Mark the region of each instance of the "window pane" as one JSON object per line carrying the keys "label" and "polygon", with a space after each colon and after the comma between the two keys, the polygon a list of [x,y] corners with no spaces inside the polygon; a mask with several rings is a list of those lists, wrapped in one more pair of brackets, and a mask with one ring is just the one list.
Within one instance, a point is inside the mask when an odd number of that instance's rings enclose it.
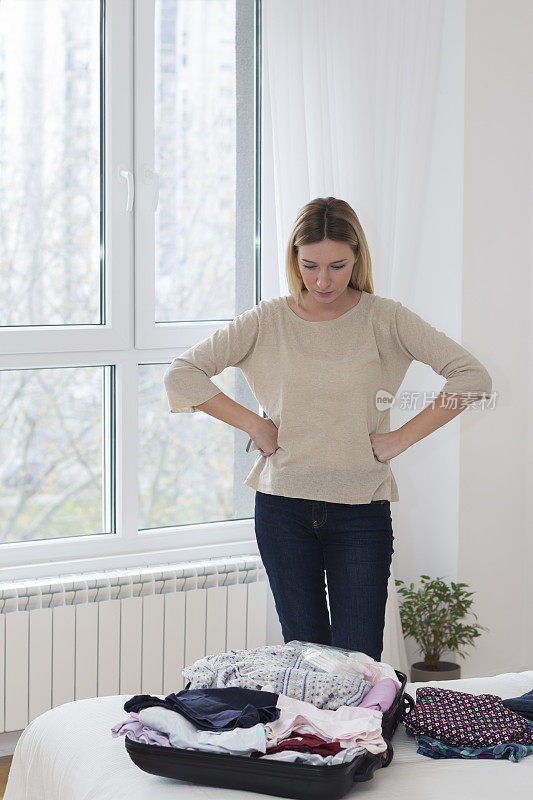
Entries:
{"label": "window pane", "polygon": [[88,367],[50,368],[0,371],[1,418],[0,425],[0,542],[17,542],[112,532],[110,522],[106,521],[103,479],[103,450],[109,437],[104,435],[104,389],[109,387],[110,367]]}
{"label": "window pane", "polygon": [[[144,529],[201,523],[253,517],[254,492],[243,483],[257,456],[257,452],[245,453],[248,436],[232,427],[201,412],[195,412],[170,415],[162,377],[168,365],[139,365],[139,528]],[[229,396],[233,397],[238,393],[235,385],[239,375],[238,371],[231,367],[216,376],[216,385]],[[236,451],[236,441],[242,442],[242,451]]]}
{"label": "window pane", "polygon": [[1,0],[0,9],[0,271],[3,291],[0,296],[0,326],[35,326],[101,323],[100,272],[100,2],[96,0]]}
{"label": "window pane", "polygon": [[155,37],[155,170],[160,174],[160,197],[155,219],[156,322],[203,319],[232,319],[235,315],[235,213],[236,177],[235,0],[156,0]]}

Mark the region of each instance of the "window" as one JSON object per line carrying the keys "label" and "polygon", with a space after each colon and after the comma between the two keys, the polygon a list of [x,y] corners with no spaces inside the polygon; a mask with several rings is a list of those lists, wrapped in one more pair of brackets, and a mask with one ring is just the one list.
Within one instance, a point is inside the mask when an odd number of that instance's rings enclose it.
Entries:
{"label": "window", "polygon": [[[256,292],[259,262],[258,144],[260,0],[10,0],[0,3],[0,342],[0,546],[2,579],[94,567],[142,563],[148,554],[187,558],[192,546],[196,555],[256,551],[253,533],[253,491],[242,484],[256,457],[244,451],[248,436],[204,414],[170,414],[162,376],[172,359],[260,300]],[[243,373],[230,368],[214,379],[221,390],[260,413]]]}

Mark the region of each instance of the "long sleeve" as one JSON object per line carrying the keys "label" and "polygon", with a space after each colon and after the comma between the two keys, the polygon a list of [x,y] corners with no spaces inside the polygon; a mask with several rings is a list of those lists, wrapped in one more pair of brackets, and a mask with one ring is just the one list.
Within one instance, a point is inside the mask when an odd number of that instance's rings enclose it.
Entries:
{"label": "long sleeve", "polygon": [[429,365],[440,375],[447,378],[441,392],[449,394],[490,394],[492,387],[492,378],[483,364],[461,345],[434,327],[397,301],[392,328],[392,334],[396,345],[412,360],[416,360]]}
{"label": "long sleeve", "polygon": [[195,407],[212,398],[221,391],[211,379],[230,366],[237,366],[251,355],[258,336],[259,320],[256,306],[233,319],[228,325],[215,331],[212,335],[185,351],[170,364],[164,375],[164,382],[170,411],[174,413],[198,411]]}

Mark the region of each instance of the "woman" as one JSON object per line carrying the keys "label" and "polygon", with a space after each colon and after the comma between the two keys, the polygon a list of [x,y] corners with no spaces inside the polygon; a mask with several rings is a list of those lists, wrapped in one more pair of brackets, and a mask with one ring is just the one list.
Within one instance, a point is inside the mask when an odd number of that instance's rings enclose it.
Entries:
{"label": "woman", "polygon": [[[314,199],[301,208],[291,232],[286,253],[286,271],[290,296],[266,299],[171,362],[164,379],[172,413],[202,411],[247,432],[260,454],[244,483],[255,490],[255,530],[259,551],[268,576],[285,642],[295,639],[361,651],[380,661],[390,565],[394,548],[390,503],[400,499],[389,461],[461,412],[470,401],[491,393],[492,381],[486,369],[471,353],[398,302],[374,294],[368,245],[357,215],[346,202],[332,197]],[[390,406],[412,360],[424,362],[447,379],[439,397],[399,429],[390,432]],[[240,367],[266,416],[262,417],[230,399],[209,379],[230,366]],[[328,614],[324,575],[326,575],[331,623]]]}

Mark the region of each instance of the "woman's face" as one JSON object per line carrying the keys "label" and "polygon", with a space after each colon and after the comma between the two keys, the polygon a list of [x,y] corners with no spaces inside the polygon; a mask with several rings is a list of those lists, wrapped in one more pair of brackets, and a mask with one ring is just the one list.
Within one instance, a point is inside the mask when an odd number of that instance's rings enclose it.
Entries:
{"label": "woman's face", "polygon": [[310,295],[316,302],[329,304],[338,299],[345,291],[348,285],[354,265],[355,259],[352,249],[347,243],[325,239],[317,243],[302,245],[298,248],[298,263],[304,284]]}

